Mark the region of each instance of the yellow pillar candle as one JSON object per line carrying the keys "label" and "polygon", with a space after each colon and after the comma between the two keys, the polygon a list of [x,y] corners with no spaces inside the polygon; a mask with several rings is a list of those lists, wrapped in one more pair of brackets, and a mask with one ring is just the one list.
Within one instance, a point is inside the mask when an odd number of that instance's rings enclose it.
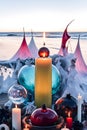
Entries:
{"label": "yellow pillar candle", "polygon": [[41,107],[44,103],[47,107],[51,107],[52,101],[52,59],[47,57],[40,57],[36,59],[35,62],[35,104],[37,107]]}
{"label": "yellow pillar candle", "polygon": [[16,107],[12,109],[12,129],[19,130],[21,130],[21,109],[19,108],[17,108],[17,105]]}

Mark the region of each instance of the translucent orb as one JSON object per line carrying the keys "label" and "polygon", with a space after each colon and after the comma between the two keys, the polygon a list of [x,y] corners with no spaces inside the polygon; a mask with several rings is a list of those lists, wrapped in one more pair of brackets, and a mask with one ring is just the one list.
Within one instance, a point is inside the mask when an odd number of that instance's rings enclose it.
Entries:
{"label": "translucent orb", "polygon": [[[18,82],[26,88],[30,93],[34,94],[35,82],[35,66],[33,65],[30,66],[26,65],[24,66],[20,69],[20,70],[18,74]],[[52,66],[52,94],[54,94],[58,91],[60,90],[60,80],[61,78],[60,73],[57,68],[53,65]]]}
{"label": "translucent orb", "polygon": [[23,103],[26,99],[27,95],[27,91],[26,90],[22,85],[15,84],[9,89],[8,93],[9,99],[15,104],[19,104]]}
{"label": "translucent orb", "polygon": [[18,82],[26,88],[29,92],[33,94],[34,92],[34,88],[35,84],[34,86],[35,76],[35,66],[34,65],[28,66],[29,65],[24,65],[20,70],[18,74]]}
{"label": "translucent orb", "polygon": [[69,116],[68,114],[70,113],[70,115],[74,120],[76,118],[77,114],[77,103],[76,99],[69,94],[67,94],[66,97],[62,97],[58,99],[57,100],[54,105],[54,108],[58,115],[59,115],[65,118]]}

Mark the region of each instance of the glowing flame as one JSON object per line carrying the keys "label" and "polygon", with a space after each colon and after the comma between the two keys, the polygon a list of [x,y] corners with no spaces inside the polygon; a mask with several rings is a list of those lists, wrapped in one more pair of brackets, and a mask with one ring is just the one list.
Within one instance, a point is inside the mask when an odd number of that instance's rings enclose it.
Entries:
{"label": "glowing flame", "polygon": [[79,92],[78,96],[78,100],[81,100],[82,98],[82,97]]}
{"label": "glowing flame", "polygon": [[17,104],[15,104],[15,108],[17,108]]}
{"label": "glowing flame", "polygon": [[25,128],[28,128],[26,123]]}
{"label": "glowing flame", "polygon": [[68,112],[68,117],[70,117],[70,112]]}

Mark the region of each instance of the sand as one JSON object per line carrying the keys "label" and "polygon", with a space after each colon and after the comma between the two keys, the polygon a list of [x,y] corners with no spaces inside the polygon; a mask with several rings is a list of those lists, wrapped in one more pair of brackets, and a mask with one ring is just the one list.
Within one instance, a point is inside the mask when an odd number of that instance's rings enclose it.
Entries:
{"label": "sand", "polygon": [[[23,38],[24,37],[0,37],[0,60],[8,60],[13,57],[13,56],[18,50],[21,45]],[[59,49],[61,45],[61,38],[46,38],[46,47],[48,47],[50,51],[50,53],[51,55],[56,54],[58,54]],[[80,39],[80,45],[82,54],[84,59],[87,65],[87,57],[86,59],[87,55],[87,42],[86,38],[84,41],[84,39]],[[68,47],[68,49],[69,53],[73,53],[75,50],[77,43],[77,39],[69,39],[68,43],[67,41]],[[37,38],[39,37],[34,37],[34,40],[38,49],[43,46],[43,38],[41,37]],[[31,38],[32,37],[26,37],[26,41],[28,45],[29,45]]]}

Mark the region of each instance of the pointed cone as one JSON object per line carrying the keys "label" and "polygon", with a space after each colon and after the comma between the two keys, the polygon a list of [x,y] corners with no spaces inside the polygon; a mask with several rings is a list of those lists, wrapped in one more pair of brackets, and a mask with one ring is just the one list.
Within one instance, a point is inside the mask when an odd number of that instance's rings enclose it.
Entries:
{"label": "pointed cone", "polygon": [[31,57],[31,54],[26,42],[25,36],[25,32],[24,35],[22,43],[20,47],[16,53],[11,59],[13,61],[17,60],[18,58],[23,59],[23,60]]}
{"label": "pointed cone", "polygon": [[37,58],[38,56],[38,49],[35,43],[33,36],[32,36],[29,44],[28,47],[33,58]]}
{"label": "pointed cone", "polygon": [[74,53],[74,54],[76,58],[76,70],[79,72],[83,73],[87,73],[87,67],[84,61],[81,51],[79,42],[80,38],[80,37],[79,35],[78,40],[77,46]]}

